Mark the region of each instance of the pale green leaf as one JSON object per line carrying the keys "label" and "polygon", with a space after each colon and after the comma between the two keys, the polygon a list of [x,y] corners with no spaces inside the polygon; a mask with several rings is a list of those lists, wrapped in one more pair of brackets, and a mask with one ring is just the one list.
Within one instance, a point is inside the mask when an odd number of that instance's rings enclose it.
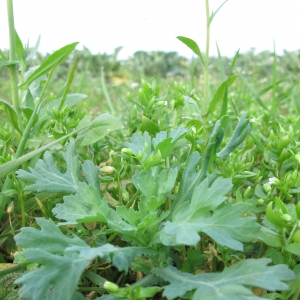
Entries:
{"label": "pale green leaf", "polygon": [[[160,169],[162,168],[158,166],[152,168],[147,171],[141,171],[140,173],[136,173],[133,177],[132,180],[137,189],[140,189],[141,191],[146,197],[147,204],[146,204],[149,211],[156,211],[158,207],[164,203],[166,199],[167,194],[170,193],[174,186],[178,172],[178,168],[170,168],[168,171]],[[151,184],[148,183],[151,182]]]}
{"label": "pale green leaf", "polygon": [[69,238],[65,236],[57,227],[52,220],[37,219],[37,224],[41,227],[41,231],[35,228],[22,228],[21,233],[15,236],[18,247],[28,248],[22,254],[28,262],[40,264],[40,268],[24,275],[14,283],[21,285],[19,292],[20,297],[35,300],[39,300],[51,294],[50,299],[57,299],[72,300],[76,289],[81,276],[86,267],[97,257],[99,257],[110,262],[121,271],[127,272],[130,264],[135,256],[150,255],[155,255],[157,251],[141,247],[132,247],[120,248],[107,244],[97,248],[91,248],[83,241],[77,237]]}
{"label": "pale green leaf", "polygon": [[282,247],[282,239],[280,234],[266,227],[262,226],[261,227],[259,231],[255,233],[255,238],[262,241],[263,242],[267,245],[273,247]]}
{"label": "pale green leaf", "polygon": [[91,260],[96,259],[94,258],[99,257],[103,259],[117,267],[119,271],[123,271],[128,272],[129,266],[135,256],[150,255],[156,254],[156,251],[142,247],[128,247],[124,248],[116,247],[110,244],[105,244],[105,245],[95,248],[76,246],[72,246],[66,249],[66,251],[74,252],[78,252],[79,258]]}
{"label": "pale green leaf", "polygon": [[105,199],[100,197],[99,190],[92,186],[85,183],[79,183],[77,193],[74,195],[66,196],[62,199],[64,199],[64,203],[58,204],[54,207],[52,211],[57,218],[61,220],[67,220],[62,224],[74,224],[86,222],[103,222],[107,223],[107,218],[111,211]]}
{"label": "pale green leaf", "polygon": [[292,244],[288,244],[287,247],[286,245],[284,249],[289,252],[296,255],[300,256],[300,243],[290,243]]}
{"label": "pale green leaf", "polygon": [[[65,101],[65,105],[69,107],[69,108],[74,106],[81,101],[87,98],[87,95],[83,94],[68,94]],[[51,111],[54,107],[58,107],[61,102],[62,98],[63,97],[60,97],[56,99],[45,105],[46,106],[42,108],[39,114],[41,116],[47,116],[47,110]]]}
{"label": "pale green leaf", "polygon": [[25,190],[32,191],[54,192],[71,193],[75,193],[78,189],[79,177],[78,177],[80,166],[78,157],[75,151],[75,143],[73,139],[67,147],[66,152],[63,153],[63,156],[66,162],[67,166],[67,170],[64,174],[60,172],[54,161],[51,153],[47,151],[44,156],[44,160],[39,160],[34,168],[29,168],[31,172],[29,172],[22,170],[17,171],[18,177],[19,178],[24,181],[34,183],[26,187]]}
{"label": "pale green leaf", "polygon": [[230,179],[217,178],[210,187],[209,182],[206,178],[194,191],[190,203],[183,202],[172,215],[172,219],[165,224],[160,235],[161,242],[166,245],[178,245],[182,244],[191,245],[195,245],[199,242],[200,238],[199,232],[204,232],[221,245],[238,250],[242,250],[244,245],[240,242],[245,242],[253,240],[253,234],[260,229],[259,225],[255,223],[255,219],[250,217],[242,218],[243,215],[250,210],[250,206],[245,203],[238,203],[236,204],[228,203],[221,205],[227,198],[225,195],[231,190],[232,184]]}
{"label": "pale green leaf", "polygon": [[147,147],[146,153],[148,154],[151,153],[151,149],[152,143],[151,138],[148,132],[144,132],[143,136],[141,133],[135,133],[129,138],[130,142],[126,142],[123,144],[134,152],[132,153],[138,154],[139,152],[143,153],[145,149],[145,144]]}
{"label": "pale green leaf", "polygon": [[82,146],[86,146],[94,143],[98,141],[108,134],[112,132],[113,131],[118,130],[123,128],[123,126],[119,119],[115,117],[108,114],[103,114],[96,118],[92,123],[88,131],[84,133],[84,135],[80,145]]}
{"label": "pale green leaf", "polygon": [[153,269],[152,273],[171,284],[165,286],[163,295],[169,300],[184,296],[188,292],[195,291],[192,297],[193,300],[202,300],[211,299],[222,300],[231,299],[238,300],[242,299],[253,300],[258,298],[251,293],[246,287],[257,287],[271,291],[287,290],[290,287],[282,281],[288,281],[294,278],[294,274],[286,265],[266,266],[272,260],[263,258],[261,259],[248,259],[237,263],[227,268],[221,273],[207,273],[195,275],[182,272],[171,266]]}
{"label": "pale green leaf", "polygon": [[52,220],[48,220],[40,218],[37,218],[36,221],[42,230],[38,230],[35,228],[29,227],[25,227],[21,229],[21,233],[15,236],[15,240],[18,246],[24,248],[38,248],[51,253],[56,254],[63,253],[66,248],[73,245],[82,246],[86,246],[85,242],[74,235],[74,237],[70,238],[62,234],[62,233]]}
{"label": "pale green leaf", "polygon": [[41,300],[46,295],[48,288],[52,289],[52,299],[60,299],[71,300],[82,274],[86,267],[90,264],[90,260],[80,258],[73,256],[68,257],[66,256],[55,255],[40,249],[29,249],[22,252],[27,261],[34,262],[42,265],[42,267],[24,275],[15,281],[16,284],[21,285],[19,292],[20,298],[29,298],[33,300]]}
{"label": "pale green leaf", "polygon": [[155,152],[160,151],[161,155],[163,159],[171,155],[174,148],[175,148],[176,144],[179,140],[183,138],[188,131],[188,129],[181,126],[179,126],[179,127],[171,131],[171,132],[168,137],[168,135],[166,131],[162,131],[158,133],[157,133],[156,137],[152,139],[153,146]]}

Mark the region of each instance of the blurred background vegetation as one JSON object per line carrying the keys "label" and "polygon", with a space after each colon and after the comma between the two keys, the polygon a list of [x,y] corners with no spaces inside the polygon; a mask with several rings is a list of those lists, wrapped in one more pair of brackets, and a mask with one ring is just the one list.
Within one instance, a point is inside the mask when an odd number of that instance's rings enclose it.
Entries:
{"label": "blurred background vegetation", "polygon": [[[88,99],[84,103],[82,108],[96,115],[108,111],[105,101],[105,90],[106,88],[113,103],[120,102],[116,90],[124,98],[128,91],[137,90],[141,79],[148,80],[153,77],[160,82],[160,88],[165,94],[168,90],[169,86],[173,86],[174,82],[189,82],[201,97],[203,84],[203,71],[199,59],[195,58],[190,60],[173,52],[152,51],[152,52],[138,51],[126,60],[118,60],[118,54],[123,48],[118,46],[112,54],[102,53],[94,54],[88,49],[78,50],[56,70],[52,83],[51,91],[56,94],[63,88],[65,78],[67,77],[73,61],[74,55],[78,55],[77,71],[71,89],[71,93],[82,93],[88,95]],[[268,51],[257,53],[253,49],[245,53],[239,55],[235,67],[235,73],[240,77],[230,90],[230,97],[238,96],[237,101],[247,103],[259,95],[262,99],[270,97],[270,85],[274,79],[274,59],[277,59],[276,79],[278,83],[277,89],[278,101],[282,103],[291,101],[295,103],[298,111],[300,111],[300,105],[297,100],[300,93],[298,81],[300,70],[300,50],[295,52],[285,52],[280,56]],[[218,56],[220,57],[211,57],[209,62],[210,90],[211,96],[218,86],[227,78],[232,58]],[[0,98],[10,101],[10,89],[7,69],[3,67],[0,70]],[[36,65],[42,62],[49,54],[44,55],[39,52],[32,64]],[[118,112],[122,114],[122,104]]]}

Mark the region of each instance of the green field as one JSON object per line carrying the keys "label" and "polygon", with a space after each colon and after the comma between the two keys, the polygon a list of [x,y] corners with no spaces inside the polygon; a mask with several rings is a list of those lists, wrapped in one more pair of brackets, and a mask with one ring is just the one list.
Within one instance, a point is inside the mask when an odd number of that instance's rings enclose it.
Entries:
{"label": "green field", "polygon": [[[119,47],[111,54],[92,54],[88,49],[76,50],[77,43],[69,44],[50,54],[39,54],[37,46],[24,45],[13,28],[13,12],[9,9],[11,49],[0,51],[0,187],[0,299],[57,299],[129,299],[133,300],[152,299],[276,299],[297,300],[300,294],[300,106],[299,97],[300,51],[278,55],[276,51],[257,53],[253,50],[233,57],[223,57],[220,49],[218,57],[210,57],[208,48],[203,53],[194,41],[186,37],[178,37],[178,43],[184,43],[195,56],[190,60],[175,53],[139,51],[125,61],[118,60]],[[206,16],[211,22],[215,14]]]}

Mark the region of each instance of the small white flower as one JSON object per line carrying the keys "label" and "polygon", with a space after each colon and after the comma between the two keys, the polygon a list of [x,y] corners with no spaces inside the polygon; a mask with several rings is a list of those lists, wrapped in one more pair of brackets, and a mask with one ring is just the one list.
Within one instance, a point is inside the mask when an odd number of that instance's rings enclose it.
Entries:
{"label": "small white flower", "polygon": [[278,178],[274,177],[271,178],[270,177],[268,182],[270,185],[279,183],[280,181]]}

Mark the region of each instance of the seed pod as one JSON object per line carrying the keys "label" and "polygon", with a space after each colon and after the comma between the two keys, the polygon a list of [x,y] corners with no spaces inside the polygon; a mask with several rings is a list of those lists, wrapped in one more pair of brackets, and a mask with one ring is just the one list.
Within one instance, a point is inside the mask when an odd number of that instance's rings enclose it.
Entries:
{"label": "seed pod", "polygon": [[262,199],[258,199],[257,201],[257,205],[262,205],[266,202]]}
{"label": "seed pod", "polygon": [[133,152],[131,149],[127,148],[122,148],[121,152],[126,155],[129,156],[131,156]]}
{"label": "seed pod", "polygon": [[140,88],[138,91],[138,99],[140,103],[144,106],[147,106],[149,100],[144,90]]}
{"label": "seed pod", "polygon": [[119,291],[119,289],[118,285],[117,285],[114,283],[107,281],[106,281],[103,286],[107,291],[111,293],[115,293]]}
{"label": "seed pod", "polygon": [[268,193],[270,192],[272,188],[270,184],[268,183],[267,183],[263,185],[264,190],[267,194]]}
{"label": "seed pod", "polygon": [[277,145],[276,146],[277,150],[281,151],[289,145],[290,145],[290,139],[288,135],[284,136],[283,136],[277,141]]}
{"label": "seed pod", "polygon": [[249,197],[251,190],[251,186],[248,186],[244,193],[243,197],[245,198],[243,199],[247,199]]}
{"label": "seed pod", "polygon": [[100,167],[100,171],[104,173],[105,174],[114,174],[116,170],[114,167],[109,166],[105,166],[101,168]]}
{"label": "seed pod", "polygon": [[8,205],[7,210],[7,212],[9,215],[13,213],[14,211],[14,202],[12,202]]}

